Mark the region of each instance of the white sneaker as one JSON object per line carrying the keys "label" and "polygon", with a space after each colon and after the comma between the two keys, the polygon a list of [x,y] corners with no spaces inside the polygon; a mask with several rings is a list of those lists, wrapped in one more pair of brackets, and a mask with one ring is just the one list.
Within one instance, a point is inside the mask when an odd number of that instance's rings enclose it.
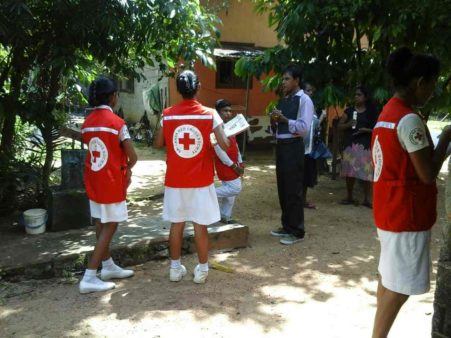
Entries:
{"label": "white sneaker", "polygon": [[199,265],[197,265],[194,270],[194,275],[193,282],[198,284],[202,284],[205,283],[208,275],[208,271],[200,271],[200,269]]}
{"label": "white sneaker", "polygon": [[102,268],[100,276],[102,280],[106,280],[118,278],[117,279],[127,278],[130,277],[134,275],[134,271],[132,270],[124,269],[114,264],[106,268]]}
{"label": "white sneaker", "polygon": [[180,265],[180,267],[178,268],[170,268],[169,273],[169,277],[170,281],[174,282],[178,282],[182,280],[183,276],[185,276],[187,271],[184,265]]}
{"label": "white sneaker", "polygon": [[110,290],[115,288],[115,283],[111,282],[104,282],[99,279],[96,277],[86,281],[82,279],[79,285],[79,290],[81,294],[85,294],[94,292],[98,292]]}

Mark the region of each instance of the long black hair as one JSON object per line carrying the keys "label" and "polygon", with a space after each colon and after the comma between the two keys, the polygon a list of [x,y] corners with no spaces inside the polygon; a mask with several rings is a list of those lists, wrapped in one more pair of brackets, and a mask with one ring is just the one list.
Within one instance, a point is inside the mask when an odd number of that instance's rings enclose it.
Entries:
{"label": "long black hair", "polygon": [[89,89],[89,103],[91,107],[95,107],[101,105],[108,105],[110,100],[111,95],[117,92],[118,88],[116,82],[112,78],[105,76],[99,76],[90,84]]}
{"label": "long black hair", "polygon": [[186,99],[190,99],[194,98],[198,90],[199,86],[199,81],[197,75],[193,71],[189,70],[185,70],[178,75],[176,79],[176,86],[178,91],[182,96],[182,97]]}
{"label": "long black hair", "polygon": [[427,81],[437,77],[440,70],[440,61],[435,56],[428,54],[413,53],[408,47],[400,47],[388,56],[386,67],[389,74],[392,79],[395,89],[399,89],[406,88],[413,79],[422,77]]}

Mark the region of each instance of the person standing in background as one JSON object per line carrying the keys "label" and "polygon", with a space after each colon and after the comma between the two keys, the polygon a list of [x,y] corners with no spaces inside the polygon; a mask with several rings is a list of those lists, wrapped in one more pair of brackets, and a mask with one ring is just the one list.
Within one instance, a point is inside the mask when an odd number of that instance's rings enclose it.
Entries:
{"label": "person standing in background", "polygon": [[[317,159],[313,158],[311,154],[314,148],[314,143],[321,141],[315,139],[315,135],[319,135],[319,130],[320,126],[326,115],[325,111],[322,111],[320,116],[317,118],[316,112],[313,114],[311,127],[307,135],[304,140],[305,147],[304,166],[304,180],[303,187],[304,207],[310,209],[316,209],[316,205],[307,201],[307,194],[308,188],[313,188],[317,183],[318,176]],[[307,95],[312,99],[315,89],[310,83],[304,81],[302,88]]]}
{"label": "person standing in background", "polygon": [[309,96],[300,89],[302,74],[298,65],[287,65],[282,72],[282,88],[285,96],[278,102],[277,107],[271,114],[271,128],[276,137],[276,170],[278,195],[282,213],[281,218],[281,228],[271,231],[272,236],[281,237],[280,244],[290,245],[303,240],[305,235],[304,214],[303,184],[304,174],[304,155],[305,149],[303,139],[308,133],[310,129],[314,112],[313,104]]}
{"label": "person standing in background", "polygon": [[359,203],[354,199],[353,192],[356,179],[362,181],[364,197],[361,204],[369,208],[373,208],[370,200],[371,188],[373,176],[370,147],[372,130],[377,120],[377,110],[372,101],[371,95],[368,89],[362,85],[358,85],[355,90],[355,102],[353,106],[346,108],[338,126],[339,130],[344,131],[344,147],[341,164],[341,176],[346,178],[347,197],[339,203],[346,205],[358,205]]}

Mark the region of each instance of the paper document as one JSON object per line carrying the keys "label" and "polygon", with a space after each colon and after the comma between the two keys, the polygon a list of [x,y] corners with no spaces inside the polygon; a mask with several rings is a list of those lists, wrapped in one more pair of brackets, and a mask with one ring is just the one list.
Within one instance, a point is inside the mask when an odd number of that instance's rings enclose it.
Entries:
{"label": "paper document", "polygon": [[[246,130],[250,127],[245,117],[241,114],[237,114],[233,119],[224,124],[224,131],[226,136],[229,137],[239,134]],[[217,142],[214,133],[211,133],[210,138],[213,145],[217,144]]]}

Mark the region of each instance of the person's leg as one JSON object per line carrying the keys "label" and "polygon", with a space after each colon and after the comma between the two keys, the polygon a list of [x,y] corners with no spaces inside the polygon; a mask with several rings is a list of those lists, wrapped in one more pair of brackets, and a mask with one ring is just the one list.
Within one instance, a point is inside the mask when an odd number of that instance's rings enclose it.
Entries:
{"label": "person's leg", "polygon": [[181,281],[183,277],[186,273],[186,269],[181,263],[181,253],[183,242],[183,237],[185,222],[181,222],[177,223],[171,223],[170,236],[169,235],[170,255],[170,260],[171,258],[169,273],[169,277],[170,281],[175,282]]}
{"label": "person's leg", "polygon": [[[94,222],[95,222],[96,230],[96,239],[98,242],[101,233],[103,229],[104,225],[104,224],[99,221],[101,220],[96,218]],[[109,245],[105,252],[103,252],[102,257],[102,261],[104,261],[108,260],[111,256],[109,248]]]}
{"label": "person's leg", "polygon": [[99,223],[96,233],[97,241],[92,255],[90,259],[86,270],[79,286],[80,293],[84,294],[92,292],[105,291],[115,288],[115,284],[110,282],[104,282],[97,277],[97,270],[104,257],[106,252],[109,253],[109,246],[113,236],[117,228],[118,223],[114,222],[109,223]]}
{"label": "person's leg", "polygon": [[374,322],[373,333],[372,338],[386,338],[397,315],[400,309],[410,296],[398,293],[397,293],[385,288],[379,279],[377,294],[377,308]]}
{"label": "person's leg", "polygon": [[234,206],[235,198],[241,191],[241,180],[242,179],[238,178],[230,181],[224,181],[221,186],[216,188],[216,192],[219,198],[220,196],[222,200],[222,204],[220,208],[221,218],[223,218],[227,221],[231,219],[233,207]]}
{"label": "person's leg", "polygon": [[370,207],[372,206],[370,200],[371,190],[372,182],[368,181],[363,181],[363,185],[364,199],[362,204],[366,206]]}
{"label": "person's leg", "polygon": [[287,226],[286,213],[286,203],[285,180],[286,182],[285,175],[285,166],[286,166],[284,158],[284,149],[283,149],[285,145],[277,145],[276,150],[276,175],[278,195],[279,203],[281,210],[281,225],[285,232],[288,232]]}
{"label": "person's leg", "polygon": [[199,262],[200,264],[204,264],[208,262],[208,231],[206,226],[194,223],[195,241],[196,248]]}
{"label": "person's leg", "polygon": [[347,195],[347,199],[350,203],[351,202],[353,201],[353,191],[355,182],[355,178],[353,177],[346,177],[346,181]]}
{"label": "person's leg", "polygon": [[195,242],[199,263],[194,270],[194,276],[193,281],[198,284],[205,283],[206,279],[208,275],[208,247],[209,243],[208,238],[208,231],[206,226],[200,224],[194,223],[195,238]]}
{"label": "person's leg", "polygon": [[287,168],[284,174],[286,179],[284,183],[285,185],[284,189],[286,194],[286,211],[287,227],[289,232],[292,236],[289,238],[281,239],[281,244],[293,244],[304,238],[305,231],[304,228],[304,201],[303,197],[304,161],[303,151],[304,147],[302,140],[298,142],[286,145],[286,162]]}
{"label": "person's leg", "polygon": [[109,255],[109,247],[114,234],[116,231],[118,224],[117,222],[103,223],[103,224],[99,222],[99,226],[98,231],[96,228],[96,233],[97,241],[92,255],[88,264],[88,269],[97,269],[104,258]]}
{"label": "person's leg", "polygon": [[169,238],[170,252],[170,256],[171,260],[179,260],[181,256],[181,251],[183,243],[183,235],[185,224],[185,222],[181,222],[177,223],[171,223],[171,226]]}

